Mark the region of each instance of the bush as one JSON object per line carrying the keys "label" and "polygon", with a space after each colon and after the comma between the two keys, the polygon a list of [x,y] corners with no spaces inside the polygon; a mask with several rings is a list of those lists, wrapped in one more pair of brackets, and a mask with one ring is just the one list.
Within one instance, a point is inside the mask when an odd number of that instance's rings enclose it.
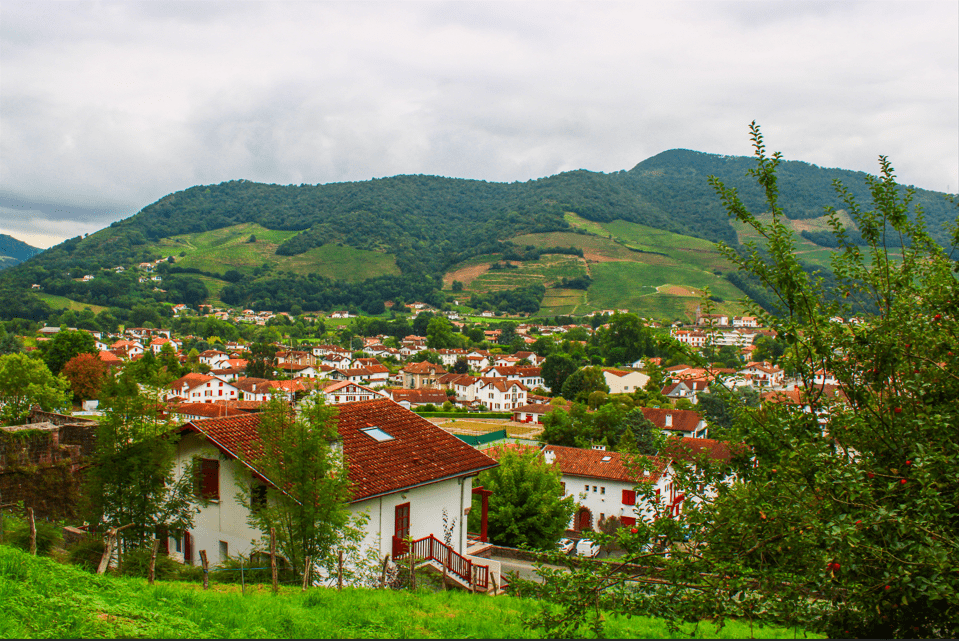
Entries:
{"label": "bush", "polygon": [[[149,546],[130,550],[123,554],[121,561],[122,575],[146,578],[148,574],[149,564],[152,550]],[[165,553],[158,551],[155,564],[154,577],[158,580],[170,580],[176,578],[180,573],[183,566]]]}
{"label": "bush", "polygon": [[[241,584],[241,565],[243,569],[242,580],[248,583],[272,583],[272,573],[270,567],[269,554],[254,553],[246,557],[240,555],[232,556],[219,563],[216,568],[211,568],[210,579],[219,583]],[[302,580],[302,575],[295,575],[290,567],[285,565],[284,561],[278,558],[278,583],[287,584]],[[263,568],[252,570],[249,568]]]}
{"label": "bush", "polygon": [[[62,526],[58,523],[35,520],[37,553],[39,555],[49,556],[51,551],[62,539]],[[6,517],[8,524],[7,541],[12,546],[28,552],[30,548],[30,528],[26,519],[13,519]]]}
{"label": "bush", "polygon": [[93,572],[98,568],[100,562],[105,549],[103,537],[96,535],[87,535],[68,549],[67,554],[68,559],[71,564]]}

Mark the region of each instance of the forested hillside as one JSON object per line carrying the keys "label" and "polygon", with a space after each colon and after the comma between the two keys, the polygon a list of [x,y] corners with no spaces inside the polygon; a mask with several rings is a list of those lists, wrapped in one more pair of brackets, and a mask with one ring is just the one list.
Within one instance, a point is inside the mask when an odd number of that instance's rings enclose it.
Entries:
{"label": "forested hillside", "polygon": [[[284,309],[296,303],[304,308],[353,305],[375,310],[388,298],[425,299],[442,288],[443,274],[473,257],[492,255],[525,257],[533,235],[572,231],[567,215],[605,225],[619,220],[706,240],[736,244],[739,239],[707,179],[711,174],[739,190],[747,206],[761,210],[762,196],[746,172],[756,164],[750,159],[673,149],[642,162],[630,170],[606,174],[579,170],[521,183],[498,183],[417,175],[322,185],[270,185],[241,180],[191,188],[168,195],[137,214],[85,238],[73,238],[0,275],[0,296],[15,298],[36,283],[45,292],[87,303],[129,308],[142,302],[198,302],[214,292],[227,303]],[[786,161],[780,168],[781,201],[789,218],[806,219],[821,217],[823,205],[839,205],[831,182],[840,178],[855,196],[867,200],[863,174]],[[202,259],[188,254],[196,235],[244,225],[261,230],[261,238],[251,232],[248,251],[233,245],[230,253],[216,251],[216,239],[209,240]],[[171,262],[186,261],[162,287],[104,270],[169,256]],[[950,214],[942,194],[920,190],[917,195],[935,237],[944,243]],[[353,249],[321,252],[318,248],[335,246]],[[309,278],[306,289],[295,284],[302,276]],[[803,234],[816,244],[816,229]],[[91,282],[78,282],[87,274],[99,276]],[[369,260],[380,267],[367,269]]]}
{"label": "forested hillside", "polygon": [[0,269],[13,266],[41,252],[42,250],[34,247],[11,236],[6,234],[0,234]]}

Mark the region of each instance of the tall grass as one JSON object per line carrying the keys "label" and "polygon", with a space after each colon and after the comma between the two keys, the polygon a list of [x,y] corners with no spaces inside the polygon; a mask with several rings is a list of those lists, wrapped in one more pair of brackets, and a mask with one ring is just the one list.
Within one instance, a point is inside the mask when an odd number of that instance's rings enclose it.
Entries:
{"label": "tall grass", "polygon": [[[267,585],[248,585],[243,595],[237,586],[218,586],[205,592],[196,584],[158,582],[151,587],[143,579],[97,575],[44,558],[34,557],[13,548],[0,545],[0,636],[7,638],[149,637],[156,638],[531,638],[535,633],[523,628],[523,617],[541,606],[534,601],[512,597],[491,597],[456,591],[430,593],[356,589],[337,590],[316,588],[305,593],[286,587],[274,596]],[[664,622],[655,619],[610,617],[608,635],[615,638],[670,638]],[[711,623],[684,627],[677,638],[696,636],[738,638],[749,636],[749,626],[732,622],[718,633]],[[793,630],[756,628],[754,633],[765,638],[792,638]]]}

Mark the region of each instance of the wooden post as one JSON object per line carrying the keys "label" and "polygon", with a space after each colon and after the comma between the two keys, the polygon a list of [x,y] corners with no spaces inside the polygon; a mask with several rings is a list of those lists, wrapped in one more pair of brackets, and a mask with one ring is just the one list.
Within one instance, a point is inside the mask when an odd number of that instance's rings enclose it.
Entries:
{"label": "wooden post", "polygon": [[151,555],[148,570],[148,583],[152,585],[154,582],[154,578],[155,566],[157,554],[159,548],[160,540],[158,539],[154,539],[152,547]]}
{"label": "wooden post", "polygon": [[108,568],[109,562],[112,556],[115,542],[115,529],[111,529],[107,531],[104,543],[105,547],[104,553],[101,559],[101,561],[98,567],[97,574],[104,574]]}
{"label": "wooden post", "polygon": [[383,560],[382,567],[380,585],[381,588],[385,588],[386,584],[386,576],[387,568],[390,557],[390,555],[386,555]]}
{"label": "wooden post", "polygon": [[200,550],[199,555],[201,560],[203,575],[203,589],[206,590],[209,588],[209,571],[208,560],[206,550]]}
{"label": "wooden post", "polygon": [[311,573],[311,559],[308,555],[305,560],[303,574],[302,591],[306,591],[309,584],[309,577]]}
{"label": "wooden post", "polygon": [[241,594],[245,595],[245,587],[244,564],[244,560],[241,554],[240,559],[241,585]]}
{"label": "wooden post", "polygon": [[275,528],[270,528],[270,555],[272,578],[272,591],[276,594],[278,591],[278,581],[276,557],[275,551],[276,545]]}
{"label": "wooden post", "polygon": [[27,511],[30,529],[30,555],[36,556],[37,552],[36,529],[34,514],[34,510],[31,506]]}
{"label": "wooden post", "polygon": [[414,551],[413,546],[411,543],[408,547],[409,571],[410,590],[415,590],[416,588],[415,574]]}
{"label": "wooden post", "polygon": [[491,569],[489,572],[489,577],[493,587],[493,595],[497,595],[498,589],[497,582],[495,576],[492,571]]}
{"label": "wooden post", "polygon": [[337,583],[337,589],[342,591],[343,559],[343,553],[341,549],[338,554],[338,560]]}

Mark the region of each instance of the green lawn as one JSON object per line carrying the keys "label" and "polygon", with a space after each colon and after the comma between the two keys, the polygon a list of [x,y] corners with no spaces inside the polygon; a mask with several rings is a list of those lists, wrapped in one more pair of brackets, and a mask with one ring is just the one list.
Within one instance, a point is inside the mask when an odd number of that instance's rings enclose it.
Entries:
{"label": "green lawn", "polygon": [[[314,588],[304,593],[297,588],[282,588],[278,595],[271,594],[266,586],[248,586],[244,596],[235,585],[218,585],[206,592],[194,583],[158,582],[150,587],[143,579],[100,576],[0,545],[0,636],[7,638],[478,638],[530,638],[536,635],[523,627],[523,619],[542,605],[535,601],[507,596],[492,597],[457,591],[441,592]],[[613,638],[689,638],[695,636],[742,639],[751,634],[747,623],[730,622],[718,632],[712,623],[685,624],[677,635],[670,635],[663,621],[644,617],[609,616],[606,635]],[[752,633],[761,638],[793,638],[793,630],[756,627]]]}
{"label": "green lawn", "polygon": [[39,298],[46,302],[53,310],[68,309],[76,312],[80,312],[89,307],[96,315],[109,308],[106,307],[87,303],[78,302],[62,296],[43,293],[38,293]]}

